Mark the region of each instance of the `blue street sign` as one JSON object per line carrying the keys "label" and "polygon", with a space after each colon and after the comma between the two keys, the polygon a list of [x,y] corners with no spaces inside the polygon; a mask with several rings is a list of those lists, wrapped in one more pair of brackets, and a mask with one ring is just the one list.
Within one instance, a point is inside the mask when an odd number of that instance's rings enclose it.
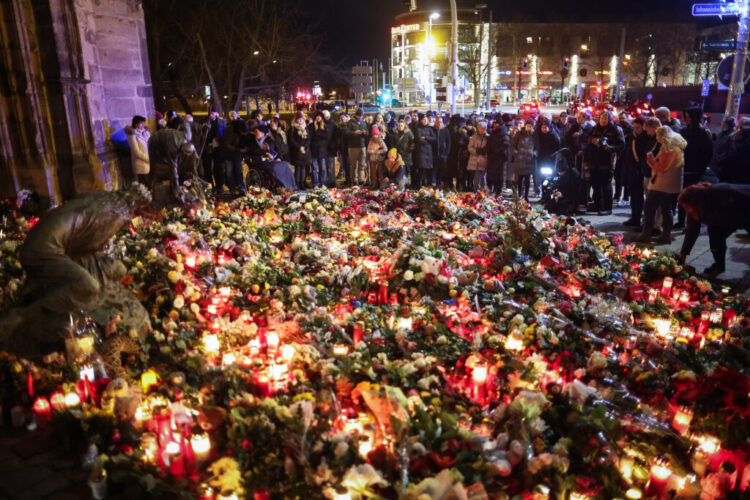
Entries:
{"label": "blue street sign", "polygon": [[692,15],[696,17],[711,16],[738,15],[738,6],[734,3],[711,3],[709,4],[693,4],[692,9]]}
{"label": "blue street sign", "polygon": [[702,82],[702,87],[701,96],[706,98],[709,94],[710,86],[710,80],[706,79],[705,78]]}

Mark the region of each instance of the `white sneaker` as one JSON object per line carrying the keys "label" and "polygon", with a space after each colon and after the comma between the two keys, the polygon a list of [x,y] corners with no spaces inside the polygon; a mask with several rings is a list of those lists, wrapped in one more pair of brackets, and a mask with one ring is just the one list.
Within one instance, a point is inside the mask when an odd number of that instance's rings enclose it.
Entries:
{"label": "white sneaker", "polygon": [[618,202],[617,206],[621,208],[627,207],[631,206],[630,205],[629,201],[623,200],[619,202]]}

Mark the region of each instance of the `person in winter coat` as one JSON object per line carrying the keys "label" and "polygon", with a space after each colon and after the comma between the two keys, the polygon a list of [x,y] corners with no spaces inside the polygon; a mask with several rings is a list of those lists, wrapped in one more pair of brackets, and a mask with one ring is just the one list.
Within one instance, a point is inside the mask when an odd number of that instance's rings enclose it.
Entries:
{"label": "person in winter coat", "polygon": [[534,131],[534,138],[536,142],[536,149],[538,153],[534,180],[535,190],[539,196],[541,193],[541,176],[540,169],[544,166],[554,168],[555,161],[553,156],[555,152],[559,150],[560,146],[560,141],[555,131],[551,128],[550,124],[545,121],[539,125],[538,129]]}
{"label": "person in winter coat", "polygon": [[662,124],[671,128],[675,132],[679,133],[681,129],[681,126],[679,122],[676,118],[671,117],[671,112],[669,108],[665,107],[659,107],[654,112],[654,116],[659,119]]}
{"label": "person in winter coat", "polygon": [[150,167],[148,151],[148,140],[150,136],[150,132],[146,127],[146,118],[136,114],[132,119],[130,126],[126,126],[125,131],[126,132],[131,154],[131,163],[133,172],[137,177],[139,182],[146,185]]}
{"label": "person in winter coat", "polygon": [[537,154],[536,147],[536,143],[533,136],[533,126],[532,121],[528,120],[521,131],[516,132],[511,141],[512,159],[512,169],[513,173],[516,178],[517,188],[517,195],[529,202],[530,177],[534,173]]}
{"label": "person in winter coat", "polygon": [[444,181],[448,188],[452,188],[459,189],[458,179],[459,171],[459,165],[461,161],[461,157],[463,153],[468,145],[469,137],[465,127],[466,120],[455,114],[451,119],[452,124],[448,127],[451,131],[451,145],[447,159],[446,166],[446,170],[444,174]]}
{"label": "person in winter coat", "polygon": [[647,153],[647,163],[652,170],[652,174],[644,207],[644,221],[643,230],[635,240],[639,242],[650,242],[655,221],[656,212],[660,207],[662,214],[662,234],[656,243],[667,244],[671,243],[671,232],[673,221],[673,203],[676,196],[681,190],[684,159],[684,150],[687,144],[684,138],[667,126],[661,126],[656,132],[656,139],[660,146],[659,152],[655,157],[653,153]]}
{"label": "person in winter coat", "polygon": [[486,179],[488,187],[493,193],[501,195],[504,187],[506,165],[510,140],[508,130],[502,121],[497,120],[493,123],[493,127],[488,142],[488,158],[486,175]]}
{"label": "person in winter coat", "polygon": [[443,178],[446,168],[448,155],[450,151],[451,143],[451,134],[449,129],[444,125],[442,116],[438,116],[435,120],[435,128],[437,135],[436,158],[434,172],[434,180],[435,185],[440,186],[443,182]]}
{"label": "person in winter coat", "polygon": [[734,117],[727,117],[722,122],[721,131],[713,143],[713,151],[711,163],[711,170],[717,175],[720,169],[718,163],[720,159],[724,159],[730,148],[736,128],[736,121]]}
{"label": "person in winter coat", "polygon": [[633,120],[632,125],[633,129],[631,133],[626,135],[626,143],[625,148],[621,157],[624,181],[628,184],[630,198],[631,214],[630,218],[623,223],[623,225],[637,227],[641,225],[641,218],[644,199],[644,184],[643,177],[640,166],[640,157],[646,155],[646,152],[640,150],[643,143],[642,137],[645,133],[644,129],[645,119],[639,115]]}
{"label": "person in winter coat", "polygon": [[466,135],[466,142],[459,153],[457,190],[462,191],[466,191],[470,190],[473,179],[473,173],[468,172],[467,167],[470,154],[468,150],[468,143],[470,139],[476,132],[474,124],[471,120],[467,120],[464,126]]}
{"label": "person in winter coat", "polygon": [[339,122],[336,129],[337,135],[337,145],[339,153],[339,167],[338,178],[343,178],[347,185],[351,185],[352,179],[351,181],[348,156],[349,149],[348,147],[347,126],[349,118],[346,113],[342,113],[339,117]]}
{"label": "person in winter coat", "polygon": [[231,122],[225,130],[220,142],[220,152],[225,168],[227,185],[232,192],[236,195],[245,191],[242,168],[244,142],[249,130],[248,123],[241,119],[238,119]]}
{"label": "person in winter coat", "polygon": [[401,156],[396,148],[391,148],[388,153],[383,168],[383,173],[384,177],[383,182],[383,188],[387,187],[394,184],[398,190],[403,190],[406,182],[406,173],[405,164]]}
{"label": "person in winter coat", "polygon": [[[627,206],[630,195],[630,186],[629,179],[626,175],[625,160],[626,149],[625,149],[622,154],[618,155],[616,161],[614,171],[615,189],[613,199],[614,202],[619,202],[617,206]],[[625,141],[625,148],[627,149],[628,140],[633,138],[634,128],[629,118],[628,112],[621,112],[618,118],[618,124],[622,131]]]}
{"label": "person in winter coat", "polygon": [[204,149],[202,153],[203,173],[203,178],[207,183],[212,184],[217,191],[222,192],[225,181],[224,167],[220,152],[220,142],[226,128],[226,124],[224,120],[220,118],[216,107],[211,105],[209,111]]}
{"label": "person in winter coat", "polygon": [[412,187],[416,189],[431,182],[434,162],[433,153],[433,146],[437,141],[437,135],[433,127],[428,125],[426,116],[420,113],[418,116],[419,124],[416,129],[417,133],[415,137],[415,148],[414,169],[416,174],[412,180]]}
{"label": "person in winter coat", "polygon": [[367,170],[366,161],[366,146],[369,139],[369,127],[362,119],[364,112],[359,108],[355,113],[354,117],[347,124],[346,133],[348,149],[348,157],[351,183],[360,185],[365,183],[365,178]]}
{"label": "person in winter coat", "polygon": [[742,184],[750,184],[750,164],[747,162],[750,157],[750,117],[743,117],[740,121],[738,130],[736,131],[725,155],[717,161],[717,165],[719,169],[718,175],[721,182],[725,183]]}
{"label": "person in winter coat", "polygon": [[307,169],[312,162],[312,157],[310,149],[311,139],[303,116],[299,116],[293,124],[291,132],[288,136],[289,140],[290,154],[291,162],[295,170],[295,182],[299,189],[305,189]]}
{"label": "person in winter coat", "polygon": [[708,228],[709,241],[710,249],[714,258],[714,263],[705,270],[704,275],[715,276],[725,271],[726,239],[734,232],[739,229],[750,231],[750,213],[747,209],[750,204],[750,186],[734,184],[701,182],[700,183],[689,186],[680,193],[678,200],[679,204],[687,211],[688,215],[685,238],[678,258],[680,262],[684,263],[700,233],[701,224],[706,224]]}
{"label": "person in winter coat", "polygon": [[487,166],[488,142],[488,137],[486,132],[487,128],[485,121],[477,123],[477,132],[469,139],[468,150],[470,155],[467,167],[467,171],[472,172],[474,176],[472,184],[474,191],[478,191],[487,187],[485,178]]}
{"label": "person in winter coat", "polygon": [[328,148],[331,137],[332,130],[327,125],[323,117],[322,111],[315,114],[314,120],[309,129],[311,141],[310,145],[312,160],[312,188],[325,186],[326,181],[326,163],[328,156]]}
{"label": "person in winter coat", "polygon": [[[683,188],[698,183],[709,165],[713,154],[713,139],[710,131],[703,127],[703,114],[700,107],[694,106],[686,109],[684,113],[686,126],[681,129],[680,134],[688,142],[684,152],[685,162],[683,176]],[[685,210],[680,206],[678,210],[678,220],[675,229],[681,229],[685,227]]]}
{"label": "person in winter coat", "polygon": [[367,147],[367,156],[369,167],[369,171],[370,185],[371,189],[380,189],[383,177],[383,161],[388,150],[381,133],[379,127],[373,126],[371,130],[371,137]]}
{"label": "person in winter coat", "polygon": [[407,126],[404,119],[400,119],[395,130],[392,134],[391,143],[396,148],[404,163],[407,175],[411,175],[414,176],[413,165],[414,137],[412,132]]}
{"label": "person in winter coat", "polygon": [[274,149],[278,156],[279,160],[288,162],[290,161],[289,154],[289,147],[286,132],[281,127],[279,118],[273,118],[269,123],[269,133],[265,140],[271,140],[274,145]]}
{"label": "person in winter coat", "polygon": [[584,150],[584,163],[588,165],[591,176],[591,185],[593,192],[594,210],[599,212],[599,215],[611,215],[613,198],[612,183],[616,155],[624,149],[625,141],[621,130],[613,121],[610,113],[606,111],[599,116],[599,122],[591,131],[589,135],[589,143]]}
{"label": "person in winter coat", "polygon": [[325,125],[327,130],[328,136],[325,184],[328,187],[335,187],[336,183],[336,165],[335,163],[338,152],[338,148],[339,140],[338,135],[339,133],[338,128],[333,121],[330,112],[327,110],[323,110],[322,112]]}

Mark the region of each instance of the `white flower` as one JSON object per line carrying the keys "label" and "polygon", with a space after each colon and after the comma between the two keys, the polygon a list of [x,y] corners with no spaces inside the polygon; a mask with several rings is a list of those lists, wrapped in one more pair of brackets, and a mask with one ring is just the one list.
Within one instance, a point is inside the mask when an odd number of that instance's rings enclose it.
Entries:
{"label": "white flower", "polygon": [[576,380],[565,385],[563,392],[565,394],[571,399],[583,404],[587,400],[589,396],[596,394],[596,390],[586,385],[578,380]]}
{"label": "white flower", "polygon": [[530,421],[529,426],[529,431],[531,435],[535,437],[541,435],[544,431],[548,429],[548,427],[544,420],[540,417],[536,417]]}
{"label": "white flower", "polygon": [[600,372],[604,370],[607,366],[607,361],[604,355],[598,351],[594,351],[588,360],[587,365],[587,370],[590,372]]}
{"label": "white flower", "polygon": [[305,429],[309,428],[313,420],[314,416],[313,405],[311,401],[307,400],[301,400],[296,402],[290,406],[291,413],[296,416],[300,418],[302,422]]}
{"label": "white flower", "polygon": [[352,466],[346,473],[342,481],[342,485],[348,489],[357,492],[361,492],[374,485],[387,486],[389,483],[384,479],[380,473],[369,464],[364,464],[356,466]]}
{"label": "white flower", "polygon": [[185,302],[183,296],[181,295],[177,295],[174,300],[173,303],[173,307],[176,309],[180,309],[184,306]]}
{"label": "white flower", "polygon": [[348,443],[345,441],[339,441],[336,446],[334,450],[334,456],[339,457],[347,453],[347,452],[349,448]]}
{"label": "white flower", "polygon": [[413,271],[409,270],[408,270],[404,272],[403,277],[405,281],[411,281],[414,279],[414,275]]}

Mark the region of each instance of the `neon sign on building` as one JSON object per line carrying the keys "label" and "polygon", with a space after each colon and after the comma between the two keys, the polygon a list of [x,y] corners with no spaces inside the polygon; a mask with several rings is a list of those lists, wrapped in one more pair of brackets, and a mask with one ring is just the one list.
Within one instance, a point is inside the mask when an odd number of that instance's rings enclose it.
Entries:
{"label": "neon sign on building", "polygon": [[422,28],[420,24],[411,24],[409,25],[403,24],[400,26],[392,27],[391,29],[392,35],[398,35],[416,31],[418,31]]}

